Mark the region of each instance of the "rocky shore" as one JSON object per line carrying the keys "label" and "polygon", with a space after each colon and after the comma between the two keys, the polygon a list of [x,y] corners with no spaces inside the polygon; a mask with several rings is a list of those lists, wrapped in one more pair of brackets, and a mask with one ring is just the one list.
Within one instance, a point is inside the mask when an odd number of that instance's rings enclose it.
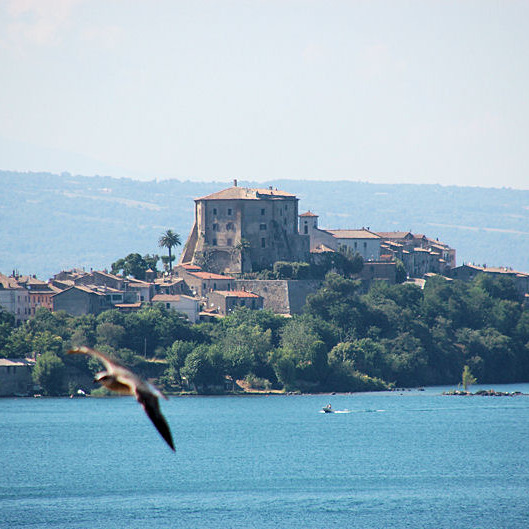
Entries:
{"label": "rocky shore", "polygon": [[445,395],[468,396],[483,396],[502,397],[504,396],[509,397],[513,397],[527,395],[523,393],[518,391],[512,392],[505,392],[497,391],[493,389],[487,390],[480,390],[474,393],[469,391],[461,390],[454,390],[442,393]]}

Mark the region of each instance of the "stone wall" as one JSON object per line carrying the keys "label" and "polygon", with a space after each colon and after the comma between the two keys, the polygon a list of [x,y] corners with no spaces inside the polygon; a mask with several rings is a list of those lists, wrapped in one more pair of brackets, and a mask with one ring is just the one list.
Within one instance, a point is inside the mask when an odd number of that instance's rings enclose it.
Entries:
{"label": "stone wall", "polygon": [[244,290],[256,293],[263,297],[264,301],[263,306],[264,309],[269,309],[278,314],[301,314],[308,295],[317,291],[321,283],[320,281],[308,280],[236,280],[233,287],[238,290]]}

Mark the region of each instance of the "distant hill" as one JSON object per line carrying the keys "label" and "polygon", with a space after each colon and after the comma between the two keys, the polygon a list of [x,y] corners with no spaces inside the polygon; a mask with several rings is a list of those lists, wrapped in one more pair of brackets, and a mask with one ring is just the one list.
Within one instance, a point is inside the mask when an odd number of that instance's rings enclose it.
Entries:
{"label": "distant hill", "polygon": [[[98,269],[109,268],[112,262],[132,252],[165,254],[157,245],[160,234],[169,227],[179,233],[184,243],[192,225],[194,213],[193,199],[227,187],[231,184],[215,182],[202,183],[172,180],[144,182],[121,178],[93,177],[0,171],[0,271],[9,274],[13,269],[45,279],[62,269],[81,267]],[[456,248],[458,264],[469,261],[479,264],[508,266],[521,271],[529,271],[529,191],[508,189],[479,188],[432,185],[391,185],[356,182],[337,182],[283,180],[264,183],[238,181],[240,186],[263,187],[270,185],[295,194],[300,198],[300,213],[309,209],[320,216],[320,226],[326,228],[367,227],[375,231],[410,231],[441,240]]]}

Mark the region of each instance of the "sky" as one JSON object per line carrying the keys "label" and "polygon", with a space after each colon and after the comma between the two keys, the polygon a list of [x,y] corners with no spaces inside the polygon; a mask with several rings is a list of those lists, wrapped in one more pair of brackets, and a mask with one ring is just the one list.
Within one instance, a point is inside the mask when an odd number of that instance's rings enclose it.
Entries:
{"label": "sky", "polygon": [[350,180],[377,183],[424,183],[529,189],[529,3],[525,0],[128,0],[0,0],[0,169],[155,179],[211,181],[295,179]]}

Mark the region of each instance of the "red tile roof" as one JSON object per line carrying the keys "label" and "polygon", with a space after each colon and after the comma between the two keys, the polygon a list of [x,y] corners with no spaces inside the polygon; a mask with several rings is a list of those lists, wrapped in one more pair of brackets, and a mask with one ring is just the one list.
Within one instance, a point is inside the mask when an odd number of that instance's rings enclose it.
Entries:
{"label": "red tile roof", "polygon": [[310,210],[304,213],[299,215],[301,217],[317,217],[319,216],[313,213]]}

